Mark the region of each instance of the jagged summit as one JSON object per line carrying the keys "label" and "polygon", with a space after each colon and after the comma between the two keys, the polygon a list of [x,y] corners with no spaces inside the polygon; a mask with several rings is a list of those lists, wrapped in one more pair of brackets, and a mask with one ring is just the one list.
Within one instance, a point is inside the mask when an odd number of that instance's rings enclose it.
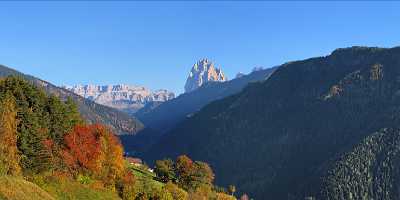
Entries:
{"label": "jagged summit", "polygon": [[208,82],[222,82],[227,81],[227,77],[224,74],[220,68],[215,67],[213,62],[206,58],[204,58],[194,64],[190,72],[185,85],[185,93],[191,92],[191,91],[195,90],[204,84]]}
{"label": "jagged summit", "polygon": [[142,86],[138,86],[123,84],[119,84],[115,85],[86,85],[64,86],[63,87],[83,97],[94,101],[98,103],[125,111],[129,113],[133,113],[144,106],[145,104],[153,102],[162,102],[167,101],[175,97],[174,93],[163,89],[154,91]]}

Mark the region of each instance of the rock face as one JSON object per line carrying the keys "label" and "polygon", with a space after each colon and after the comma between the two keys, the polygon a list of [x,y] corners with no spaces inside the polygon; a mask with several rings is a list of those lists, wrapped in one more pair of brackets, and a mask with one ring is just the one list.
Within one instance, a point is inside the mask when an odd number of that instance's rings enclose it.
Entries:
{"label": "rock face", "polygon": [[83,97],[96,102],[97,103],[118,109],[130,113],[134,113],[138,110],[143,107],[148,103],[158,102],[162,102],[170,100],[175,97],[175,93],[165,90],[160,90],[152,91],[147,88],[140,86],[127,85],[123,84],[119,84],[117,85],[85,85],[65,86],[63,87]]}
{"label": "rock face", "polygon": [[185,93],[187,93],[195,90],[208,82],[222,82],[227,81],[227,78],[223,73],[221,69],[215,67],[213,62],[207,59],[203,59],[194,64],[190,72],[185,85]]}

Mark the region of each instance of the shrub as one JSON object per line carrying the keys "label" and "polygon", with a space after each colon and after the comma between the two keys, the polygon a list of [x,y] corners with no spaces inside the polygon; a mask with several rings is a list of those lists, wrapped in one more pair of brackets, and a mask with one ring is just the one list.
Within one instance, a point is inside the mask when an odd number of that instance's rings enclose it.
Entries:
{"label": "shrub", "polygon": [[216,196],[217,198],[215,199],[220,200],[235,200],[237,199],[233,196],[223,193],[217,193]]}
{"label": "shrub", "polygon": [[188,199],[188,194],[182,189],[181,189],[176,185],[171,182],[168,182],[164,187],[172,196],[174,200],[184,200]]}
{"label": "shrub", "polygon": [[170,181],[174,181],[176,180],[176,176],[174,170],[174,162],[170,159],[166,159],[164,160],[157,160],[156,162],[154,171],[160,181],[166,183]]}
{"label": "shrub", "polygon": [[77,178],[77,180],[79,183],[87,185],[92,183],[92,179],[88,176],[79,174]]}
{"label": "shrub", "polygon": [[129,200],[134,199],[137,197],[138,193],[136,185],[136,179],[132,172],[129,171],[125,173],[123,177],[119,182],[117,185],[118,193],[119,191],[119,196],[124,200]]}

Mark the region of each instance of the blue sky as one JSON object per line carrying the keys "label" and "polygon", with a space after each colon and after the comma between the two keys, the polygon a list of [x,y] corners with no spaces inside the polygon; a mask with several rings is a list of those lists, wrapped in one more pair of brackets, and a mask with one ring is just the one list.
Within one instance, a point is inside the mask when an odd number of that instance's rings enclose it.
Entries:
{"label": "blue sky", "polygon": [[183,91],[183,87],[190,68],[198,59],[206,57],[215,61],[231,79],[238,72],[250,72],[253,67],[259,66],[270,67],[289,61],[324,55],[328,54],[336,48],[356,45],[390,47],[400,45],[400,2],[262,2],[231,2],[227,1],[215,2],[104,2],[83,2],[79,1],[61,2],[0,2],[0,63],[60,85],[82,83],[106,84],[121,83],[143,85],[152,89],[165,88],[179,93]]}

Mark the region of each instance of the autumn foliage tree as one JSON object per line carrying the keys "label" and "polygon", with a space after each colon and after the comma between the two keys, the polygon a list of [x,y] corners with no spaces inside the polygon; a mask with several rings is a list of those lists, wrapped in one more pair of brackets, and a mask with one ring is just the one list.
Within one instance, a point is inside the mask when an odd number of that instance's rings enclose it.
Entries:
{"label": "autumn foliage tree", "polygon": [[[14,105],[16,114],[15,117],[18,122],[15,133],[17,138],[17,146],[20,157],[19,163],[24,172],[28,172],[38,173],[55,169],[60,163],[58,151],[60,148],[65,134],[71,130],[74,125],[82,121],[76,106],[70,99],[65,102],[55,96],[48,96],[43,90],[36,87],[30,82],[18,77],[10,77],[0,79],[0,94],[1,98],[8,96],[14,100]],[[7,123],[11,123],[11,119],[7,119]]]}
{"label": "autumn foliage tree", "polygon": [[211,168],[207,163],[199,161],[195,161],[194,166],[195,169],[193,174],[192,177],[192,183],[191,185],[196,188],[202,186],[206,186],[211,188],[215,176]]}
{"label": "autumn foliage tree", "polygon": [[62,154],[67,168],[74,174],[86,174],[92,176],[92,177],[101,179],[110,184],[114,183],[116,179],[120,177],[124,170],[123,159],[123,150],[119,141],[112,133],[108,127],[98,124],[93,125],[77,125],[70,133],[66,134],[64,139],[65,147]]}
{"label": "autumn foliage tree", "polygon": [[169,182],[170,181],[175,182],[176,180],[175,168],[174,163],[171,159],[165,159],[163,160],[157,160],[155,164],[155,168],[154,171],[159,179],[161,181],[165,183]]}
{"label": "autumn foliage tree", "polygon": [[99,135],[95,127],[87,126],[76,126],[71,132],[64,137],[65,148],[63,152],[64,161],[71,172],[81,172],[79,173],[94,171],[98,170],[99,166],[98,160],[100,156],[101,150],[100,146]]}
{"label": "autumn foliage tree", "polygon": [[207,163],[202,162],[198,161],[192,161],[189,157],[185,155],[177,156],[175,167],[175,172],[177,179],[178,185],[188,191],[195,190],[200,187],[204,187],[205,186],[211,188],[214,178],[214,174],[212,170]]}
{"label": "autumn foliage tree", "polygon": [[[48,95],[42,90],[36,87],[29,82],[19,77],[8,77],[0,80],[0,175],[23,175],[26,179],[39,182],[59,180],[75,181],[79,184],[85,184],[89,187],[115,189],[122,199],[184,200],[189,199],[226,199],[227,195],[216,190],[212,183],[214,179],[213,171],[207,163],[192,160],[185,155],[177,157],[176,162],[170,159],[156,161],[155,171],[157,179],[154,178],[146,167],[135,169],[123,160],[123,149],[118,139],[107,126],[99,124],[85,124],[80,115],[77,106],[70,97],[65,102],[56,95]],[[144,176],[140,176],[136,179],[134,170],[143,170]],[[160,187],[158,180],[165,183]]]}
{"label": "autumn foliage tree", "polygon": [[193,162],[189,157],[185,155],[180,155],[182,156],[178,156],[176,160],[176,170],[178,178],[178,183],[181,187],[186,189],[186,190],[190,189],[190,185],[192,181],[192,176],[194,173],[194,166]]}
{"label": "autumn foliage tree", "polygon": [[126,171],[123,176],[119,181],[117,185],[117,187],[119,194],[120,197],[125,200],[134,199],[136,198],[138,192],[136,186],[136,179],[133,173],[129,171]]}
{"label": "autumn foliage tree", "polygon": [[17,130],[18,120],[16,119],[17,115],[15,104],[15,99],[11,95],[7,94],[3,97],[1,97],[0,108],[0,174],[6,174],[15,175],[20,174],[21,170],[19,163],[20,159],[18,152],[17,145]]}
{"label": "autumn foliage tree", "polygon": [[180,188],[176,185],[171,182],[169,182],[164,185],[165,189],[170,192],[174,200],[186,200],[188,199],[188,195],[184,190]]}
{"label": "autumn foliage tree", "polygon": [[103,133],[101,140],[101,147],[103,155],[102,170],[100,176],[106,184],[113,184],[117,179],[121,177],[124,171],[125,167],[124,165],[123,148],[119,140],[112,132],[108,127],[101,124],[100,129]]}
{"label": "autumn foliage tree", "polygon": [[229,185],[228,188],[229,193],[233,196],[236,191],[236,187],[233,185]]}

